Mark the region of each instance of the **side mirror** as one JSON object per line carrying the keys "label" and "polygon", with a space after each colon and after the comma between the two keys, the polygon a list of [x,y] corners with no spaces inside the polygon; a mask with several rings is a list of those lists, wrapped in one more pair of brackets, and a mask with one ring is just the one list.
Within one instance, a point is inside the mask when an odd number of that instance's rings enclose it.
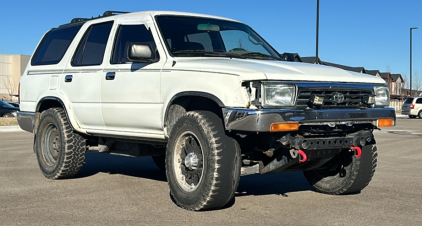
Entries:
{"label": "side mirror", "polygon": [[150,44],[148,43],[132,43],[129,45],[128,52],[128,59],[133,62],[140,62],[149,63],[154,62],[154,57],[152,49]]}

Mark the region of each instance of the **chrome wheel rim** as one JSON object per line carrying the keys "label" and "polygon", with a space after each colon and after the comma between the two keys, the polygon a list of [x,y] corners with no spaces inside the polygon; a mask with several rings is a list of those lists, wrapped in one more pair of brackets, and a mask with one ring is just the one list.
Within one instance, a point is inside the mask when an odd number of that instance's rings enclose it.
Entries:
{"label": "chrome wheel rim", "polygon": [[203,174],[203,166],[204,160],[202,147],[200,142],[196,135],[189,131],[185,131],[178,138],[176,142],[175,149],[173,153],[173,168],[175,175],[176,181],[180,188],[187,192],[191,192],[195,191],[202,180]]}

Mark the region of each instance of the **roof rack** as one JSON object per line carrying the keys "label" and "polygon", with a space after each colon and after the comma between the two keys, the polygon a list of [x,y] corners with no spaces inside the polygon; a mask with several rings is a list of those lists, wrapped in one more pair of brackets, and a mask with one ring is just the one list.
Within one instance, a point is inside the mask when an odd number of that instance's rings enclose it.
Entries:
{"label": "roof rack", "polygon": [[104,15],[99,15],[98,17],[84,18],[76,18],[72,19],[70,23],[76,23],[89,21],[89,20],[101,18],[111,16],[122,14],[128,13],[130,12],[116,11],[106,11],[102,14]]}

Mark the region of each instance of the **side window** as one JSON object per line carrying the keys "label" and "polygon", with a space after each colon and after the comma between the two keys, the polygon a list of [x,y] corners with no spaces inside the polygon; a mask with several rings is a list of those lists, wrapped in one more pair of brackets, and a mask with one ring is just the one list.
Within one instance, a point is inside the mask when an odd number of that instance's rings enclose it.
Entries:
{"label": "side window", "polygon": [[418,98],[416,101],[417,104],[422,104],[422,98]]}
{"label": "side window", "polygon": [[106,22],[108,23],[97,24],[93,25],[87,30],[82,39],[74,56],[72,63],[73,66],[82,66],[97,65],[101,65],[102,63],[106,46],[113,23],[114,22]]}
{"label": "side window", "polygon": [[32,66],[41,65],[45,65],[56,64],[60,62],[71,43],[74,38],[78,32],[82,25],[83,24],[76,25],[70,26],[54,29],[48,32],[43,39],[39,45],[32,59],[31,64]]}
{"label": "side window", "polygon": [[113,53],[111,61],[111,64],[124,64],[130,62],[128,58],[128,48],[131,43],[150,43],[154,53],[156,47],[151,31],[147,29],[144,25],[121,25],[118,30],[116,36]]}

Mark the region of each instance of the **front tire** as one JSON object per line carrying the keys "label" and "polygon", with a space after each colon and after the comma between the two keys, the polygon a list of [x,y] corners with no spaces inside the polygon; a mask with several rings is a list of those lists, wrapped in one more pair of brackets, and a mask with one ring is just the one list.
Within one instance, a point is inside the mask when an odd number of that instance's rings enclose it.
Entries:
{"label": "front tire", "polygon": [[194,211],[216,209],[224,207],[233,198],[239,182],[241,162],[239,145],[234,139],[226,135],[221,120],[213,113],[205,111],[193,111],[187,113],[178,120],[174,126],[170,135],[166,155],[166,173],[172,199],[179,206],[185,209]]}
{"label": "front tire", "polygon": [[[377,163],[377,149],[375,144],[363,146],[362,149],[362,154],[360,158],[353,157],[353,152],[344,151],[327,163],[324,168],[304,172],[304,175],[308,181],[318,192],[335,195],[359,193],[362,190],[369,184],[374,174]],[[332,170],[327,170],[327,168],[332,168]],[[329,167],[334,165],[338,167]]]}
{"label": "front tire", "polygon": [[86,141],[82,136],[74,132],[63,109],[59,108],[51,108],[41,113],[39,124],[36,134],[35,147],[35,151],[40,168],[45,177],[51,179],[72,178],[78,173],[84,163],[86,148]]}

